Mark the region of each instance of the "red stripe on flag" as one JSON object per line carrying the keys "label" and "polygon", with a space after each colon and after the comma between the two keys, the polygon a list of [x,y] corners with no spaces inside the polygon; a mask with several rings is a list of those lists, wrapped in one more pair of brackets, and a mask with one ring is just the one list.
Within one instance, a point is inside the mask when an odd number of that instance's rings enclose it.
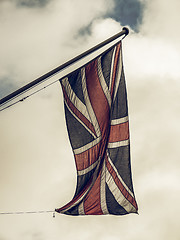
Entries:
{"label": "red stripe on flag", "polygon": [[85,67],[86,81],[87,85],[87,89],[91,104],[97,119],[101,132],[101,134],[103,141],[106,141],[107,136],[108,132],[109,124],[109,105],[106,97],[104,93],[99,80],[97,67],[98,65],[98,61],[96,58],[96,60],[90,63]]}
{"label": "red stripe on flag", "polygon": [[126,189],[123,185],[119,178],[118,177],[116,173],[107,159],[106,157],[106,165],[109,172],[113,178],[117,186],[125,198],[137,209],[138,209],[137,204],[135,200]]}
{"label": "red stripe on flag", "polygon": [[101,174],[101,170],[93,186],[86,196],[84,202],[84,211],[86,215],[103,215],[103,213],[101,207],[100,190]]}
{"label": "red stripe on flag", "polygon": [[129,122],[124,122],[126,123],[122,123],[117,125],[111,125],[110,131],[109,140],[110,143],[115,142],[117,142],[129,139]]}
{"label": "red stripe on flag", "polygon": [[85,169],[94,163],[99,159],[100,154],[100,150],[101,142],[99,142],[99,143],[87,150],[79,154],[75,154],[76,167],[78,171]]}
{"label": "red stripe on flag", "polygon": [[69,202],[69,203],[58,209],[55,210],[58,212],[65,211],[67,209],[77,202],[82,196],[83,198],[83,196],[86,192],[90,186],[92,182],[92,178],[93,180],[92,176],[89,181],[80,193]]}
{"label": "red stripe on flag", "polygon": [[89,122],[89,120],[76,108],[70,100],[69,97],[68,97],[64,87],[62,84],[62,86],[64,97],[69,107],[72,111],[85,125],[96,135],[96,133],[93,126],[91,122]]}
{"label": "red stripe on flag", "polygon": [[119,43],[117,46],[115,54],[114,63],[113,71],[112,78],[111,93],[111,98],[113,96],[114,88],[115,81],[116,77],[118,64],[119,58],[119,56],[121,44]]}

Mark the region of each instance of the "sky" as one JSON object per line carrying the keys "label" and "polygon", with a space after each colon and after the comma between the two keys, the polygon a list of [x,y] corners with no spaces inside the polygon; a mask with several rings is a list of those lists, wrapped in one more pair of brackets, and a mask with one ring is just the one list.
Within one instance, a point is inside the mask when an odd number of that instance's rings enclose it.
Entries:
{"label": "sky", "polygon": [[[0,0],[0,98],[15,90],[116,33],[126,26],[130,29],[130,33],[123,41],[123,57],[127,87],[130,125],[132,175],[135,193],[139,208],[139,215],[131,214],[124,216],[92,216],[74,217],[57,214],[54,219],[51,213],[41,214],[7,215],[0,215],[0,240],[55,240],[63,239],[86,240],[90,239],[133,240],[179,240],[180,236],[179,224],[180,180],[180,165],[179,161],[180,153],[178,141],[180,134],[179,120],[180,116],[179,92],[180,86],[180,47],[179,12],[180,4],[179,0],[164,1],[160,0],[88,0]],[[73,156],[67,134],[64,113],[62,91],[58,82],[22,102],[1,112],[0,119],[0,212],[53,210],[66,204],[73,196],[76,184],[76,171]]]}

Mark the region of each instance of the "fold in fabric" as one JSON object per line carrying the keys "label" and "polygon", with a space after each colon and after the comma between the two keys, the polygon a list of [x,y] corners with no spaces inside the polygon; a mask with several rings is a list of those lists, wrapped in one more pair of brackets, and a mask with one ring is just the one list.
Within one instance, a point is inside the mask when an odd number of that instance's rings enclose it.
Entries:
{"label": "fold in fabric", "polygon": [[122,215],[130,213],[137,213],[138,209],[134,194],[132,182],[130,158],[130,151],[129,128],[127,98],[122,58],[122,52],[121,41],[118,44],[101,55],[83,67],[78,69],[60,81],[62,87],[64,98],[64,104],[67,127],[70,141],[73,150],[77,172],[77,185],[74,197],[68,204],[56,210],[57,212],[72,215],[102,215],[107,214]]}

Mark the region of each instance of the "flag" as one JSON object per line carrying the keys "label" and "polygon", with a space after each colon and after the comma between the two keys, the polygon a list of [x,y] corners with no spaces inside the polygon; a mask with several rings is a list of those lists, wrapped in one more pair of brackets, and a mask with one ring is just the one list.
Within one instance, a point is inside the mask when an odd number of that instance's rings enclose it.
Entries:
{"label": "flag", "polygon": [[130,213],[137,213],[138,209],[133,190],[131,169],[130,156],[129,124],[128,115],[127,97],[122,59],[122,43],[120,42],[89,63],[71,73],[66,77],[60,80],[63,92],[66,121],[70,142],[73,150],[77,172],[77,184],[75,193],[73,199],[66,205],[56,210],[57,212],[72,215],[103,215],[107,214],[120,215],[124,215]]}

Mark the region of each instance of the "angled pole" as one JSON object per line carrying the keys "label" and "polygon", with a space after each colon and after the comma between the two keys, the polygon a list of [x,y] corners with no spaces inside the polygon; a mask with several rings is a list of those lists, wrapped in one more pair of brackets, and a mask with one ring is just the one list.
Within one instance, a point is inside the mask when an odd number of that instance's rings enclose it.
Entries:
{"label": "angled pole", "polygon": [[129,29],[125,27],[123,27],[121,32],[120,32],[104,41],[86,51],[70,60],[61,65],[45,74],[39,77],[33,81],[15,91],[1,99],[0,100],[0,106],[1,106],[25,92],[38,85],[44,81],[62,70],[67,67],[83,58],[97,50],[101,48],[107,44],[115,40],[123,35],[127,36],[129,33]]}

